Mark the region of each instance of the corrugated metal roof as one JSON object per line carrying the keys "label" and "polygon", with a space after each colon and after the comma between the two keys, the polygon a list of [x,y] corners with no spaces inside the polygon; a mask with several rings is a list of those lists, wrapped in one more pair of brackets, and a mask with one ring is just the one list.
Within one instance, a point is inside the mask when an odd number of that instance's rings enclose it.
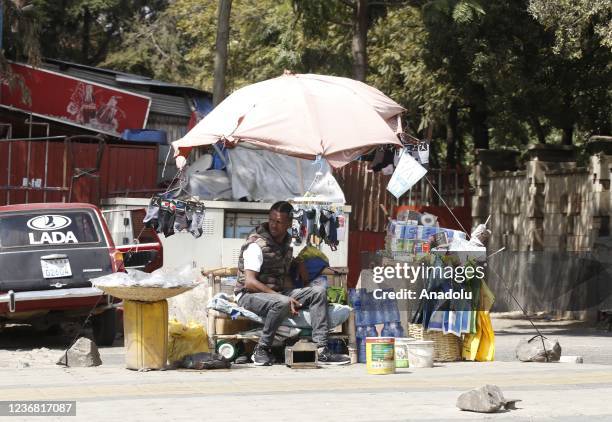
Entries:
{"label": "corrugated metal roof", "polygon": [[141,85],[184,90],[192,91],[196,91],[200,93],[209,94],[205,92],[192,87],[161,81],[145,77],[138,76],[134,76],[116,75],[115,80],[120,83],[124,83],[136,85]]}
{"label": "corrugated metal roof", "polygon": [[142,93],[152,98],[150,112],[153,112],[161,114],[167,114],[179,116],[188,117],[191,115],[191,110],[184,96],[175,96],[150,92]]}
{"label": "corrugated metal roof", "polygon": [[48,70],[67,75],[77,78],[84,79],[94,82],[110,86],[118,86],[113,75],[97,72],[90,71],[83,69],[75,68],[71,67],[66,69],[62,69],[58,66],[53,64],[43,63],[41,67]]}
{"label": "corrugated metal roof", "polygon": [[110,69],[89,66],[55,59],[45,59],[46,63],[51,63],[60,68],[69,70],[70,68],[82,70],[90,73],[103,74],[113,76],[115,81],[120,84],[126,84],[150,86],[161,88],[177,89],[184,91],[188,91],[199,96],[212,96],[212,93],[194,87],[156,80],[145,76],[127,73]]}

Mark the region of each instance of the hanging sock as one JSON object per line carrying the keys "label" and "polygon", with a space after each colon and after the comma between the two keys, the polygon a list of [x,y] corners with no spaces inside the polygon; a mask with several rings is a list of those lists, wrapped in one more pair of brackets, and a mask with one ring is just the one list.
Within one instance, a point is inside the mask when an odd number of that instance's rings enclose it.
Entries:
{"label": "hanging sock", "polygon": [[322,210],[320,214],[319,221],[319,228],[318,232],[321,239],[327,243],[328,243],[328,236],[326,228],[328,221],[329,223],[329,218],[326,214],[325,211]]}
{"label": "hanging sock", "polygon": [[338,222],[337,218],[335,214],[332,214],[329,219],[329,223],[328,244],[329,244],[332,251],[336,251],[337,249],[338,243],[339,245],[337,234]]}
{"label": "hanging sock", "polygon": [[153,197],[150,201],[147,210],[146,214],[143,220],[145,227],[152,228],[157,231],[158,227],[158,220],[160,208],[159,197]]}
{"label": "hanging sock", "polygon": [[307,236],[309,242],[312,242],[314,237],[316,233],[316,214],[317,214],[315,209],[313,209],[305,211],[306,220]]}
{"label": "hanging sock", "polygon": [[158,231],[168,237],[174,234],[174,228],[175,210],[176,206],[173,201],[166,200],[162,200],[160,209],[158,223],[159,221]]}
{"label": "hanging sock", "polygon": [[189,226],[187,222],[186,209],[187,207],[185,202],[181,201],[176,201],[175,217],[174,221],[173,228],[175,232],[179,232],[188,230]]}
{"label": "hanging sock", "polygon": [[195,238],[199,238],[203,234],[204,222],[205,210],[203,206],[199,205],[194,207],[191,218],[191,223],[188,230]]}

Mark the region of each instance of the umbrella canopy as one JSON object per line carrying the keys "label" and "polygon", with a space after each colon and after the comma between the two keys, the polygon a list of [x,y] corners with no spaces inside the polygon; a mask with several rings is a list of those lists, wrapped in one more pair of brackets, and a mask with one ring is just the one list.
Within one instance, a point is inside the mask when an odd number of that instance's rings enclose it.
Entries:
{"label": "umbrella canopy", "polygon": [[222,102],[181,139],[173,142],[176,153],[186,157],[192,147],[213,144],[222,139],[232,142],[245,142],[280,153],[305,158],[313,159],[317,156],[323,156],[335,167],[340,167],[377,145],[390,144],[401,146],[395,132],[398,126],[399,116],[405,109],[376,89],[361,82],[346,78],[309,74],[285,74],[279,77],[250,85],[236,91]]}

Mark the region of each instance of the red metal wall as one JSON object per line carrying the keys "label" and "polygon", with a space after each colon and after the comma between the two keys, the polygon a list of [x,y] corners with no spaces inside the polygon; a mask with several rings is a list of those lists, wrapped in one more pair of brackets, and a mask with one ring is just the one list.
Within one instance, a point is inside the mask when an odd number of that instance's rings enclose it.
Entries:
{"label": "red metal wall", "polygon": [[[120,196],[145,196],[157,190],[157,167],[158,145],[139,145],[105,144],[99,170],[97,177],[82,176],[73,180],[73,174],[79,174],[77,168],[95,168],[98,144],[89,142],[76,142],[68,143],[62,140],[50,141],[0,141],[0,205],[19,203],[46,202],[87,202],[97,204],[101,198]],[[73,184],[70,196],[71,181]],[[40,179],[40,187],[36,184]]]}
{"label": "red metal wall", "polygon": [[384,243],[385,233],[365,231],[349,231],[348,271],[347,282],[349,288],[353,288],[356,285],[362,266],[361,258],[362,252],[374,252],[384,248]]}

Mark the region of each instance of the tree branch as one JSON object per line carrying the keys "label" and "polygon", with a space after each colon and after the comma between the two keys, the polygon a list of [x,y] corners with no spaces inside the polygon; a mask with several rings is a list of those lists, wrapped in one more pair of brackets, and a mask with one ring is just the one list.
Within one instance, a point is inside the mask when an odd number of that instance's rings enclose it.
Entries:
{"label": "tree branch", "polygon": [[154,34],[153,36],[153,31],[149,31],[147,35],[151,40],[154,46],[158,51],[163,58],[169,58],[168,54],[165,52],[163,50],[159,45],[156,40]]}
{"label": "tree branch", "polygon": [[343,4],[353,9],[357,8],[356,7],[356,4],[349,0],[340,0]]}
{"label": "tree branch", "polygon": [[350,23],[342,22],[328,17],[324,19],[331,23],[339,25],[345,27],[352,28],[352,24]]}

